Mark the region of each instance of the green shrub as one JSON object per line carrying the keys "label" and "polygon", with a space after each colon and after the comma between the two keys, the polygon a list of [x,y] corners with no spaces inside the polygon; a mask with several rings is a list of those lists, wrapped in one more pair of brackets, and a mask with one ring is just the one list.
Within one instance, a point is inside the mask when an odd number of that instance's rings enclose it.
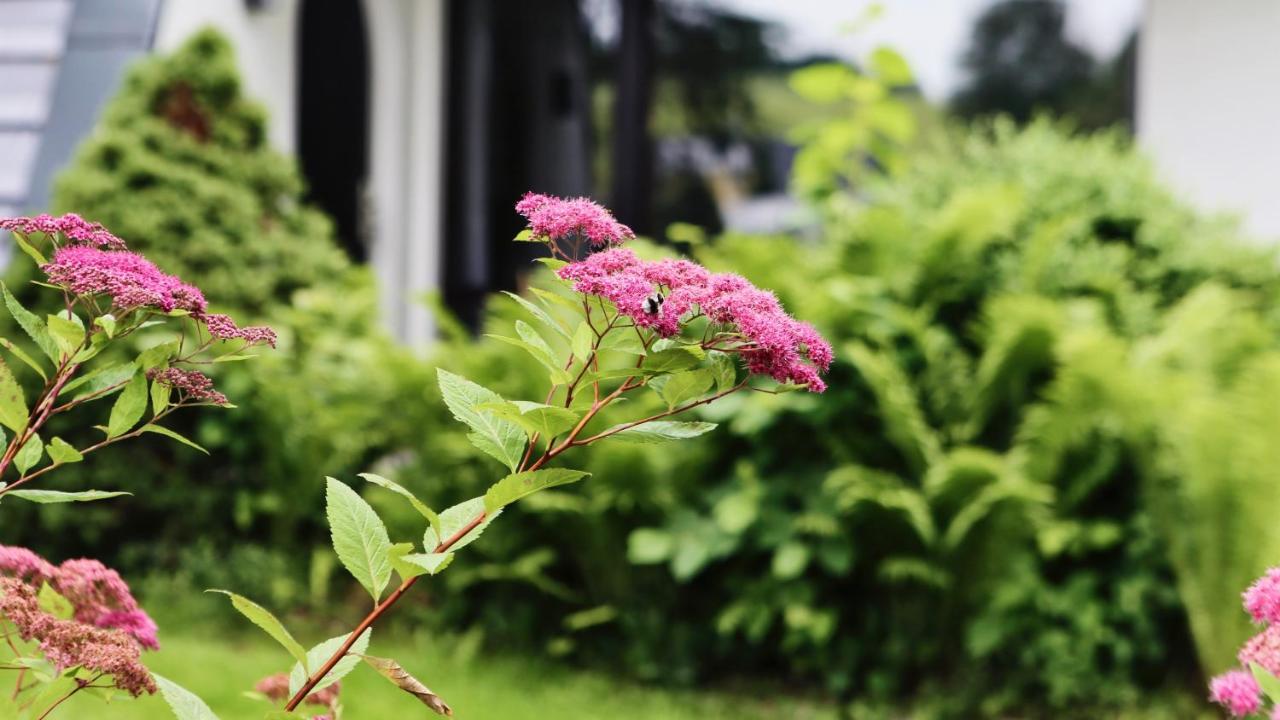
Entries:
{"label": "green shrub", "polygon": [[[145,507],[134,504],[79,513],[45,512],[41,520],[51,538],[61,533],[66,547],[47,549],[54,554],[86,553],[85,545],[113,548],[128,570],[183,565],[197,584],[225,577],[225,557],[254,558],[264,553],[292,557],[324,538],[313,509],[321,505],[324,474],[352,473],[417,437],[415,417],[426,387],[427,369],[385,335],[379,324],[376,289],[368,271],[352,264],[336,245],[329,220],[302,201],[303,182],[294,162],[268,147],[264,110],[243,96],[230,44],[209,30],[198,34],[171,56],[146,58],[130,71],[120,91],[57,184],[54,205],[102,222],[163,268],[199,283],[216,311],[234,312],[242,320],[271,324],[280,333],[280,346],[254,362],[214,365],[216,382],[240,408],[232,413],[202,414],[181,430],[211,449],[210,457],[154,441],[142,452],[116,453],[90,468],[65,472],[62,482],[86,484],[78,473],[95,473],[95,485],[113,483],[151,498]],[[246,561],[237,573],[257,573],[256,579],[237,578],[237,586],[268,600],[294,600],[304,584],[277,575],[281,563]],[[17,521],[19,537],[34,528],[34,515]]]}

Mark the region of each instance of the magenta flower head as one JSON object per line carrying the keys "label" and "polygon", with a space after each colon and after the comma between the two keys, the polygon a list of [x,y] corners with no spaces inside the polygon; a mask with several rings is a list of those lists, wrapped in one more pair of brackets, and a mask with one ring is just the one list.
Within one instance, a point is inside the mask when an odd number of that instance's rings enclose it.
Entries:
{"label": "magenta flower head", "polygon": [[110,251],[86,246],[70,245],[57,249],[51,262],[42,267],[50,282],[63,287],[76,295],[104,295],[111,298],[114,307],[124,310],[147,308],[168,312],[178,309],[201,314],[206,308],[205,298],[197,288],[186,284],[176,277],[162,272],[153,264],[138,254],[126,251]]}
{"label": "magenta flower head", "polygon": [[1239,652],[1237,657],[1242,666],[1247,668],[1252,663],[1256,663],[1273,675],[1280,676],[1280,624],[1273,624],[1246,642]]}
{"label": "magenta flower head", "polygon": [[212,336],[221,340],[241,339],[250,345],[266,344],[275,349],[277,342],[277,336],[271,328],[265,326],[239,327],[231,317],[221,314],[208,313],[199,316]]}
{"label": "magenta flower head", "polygon": [[153,369],[147,373],[148,378],[159,384],[170,387],[179,392],[184,400],[195,402],[205,402],[221,405],[228,405],[228,399],[224,394],[214,389],[213,382],[209,377],[198,371],[174,367],[169,367],[164,369]]}
{"label": "magenta flower head", "polygon": [[[772,293],[757,288],[744,278],[731,274],[713,274],[698,264],[685,260],[642,261],[626,248],[611,248],[564,266],[557,271],[559,277],[572,283],[575,291],[607,299],[638,326],[652,329],[664,337],[676,335],[686,321],[702,314],[717,326],[717,338],[708,348],[741,355],[750,372],[770,376],[779,382],[805,385],[811,392],[822,392],[827,388],[820,374],[828,370],[834,358],[831,346],[811,325],[792,319]],[[657,308],[653,299],[662,298]]]}
{"label": "magenta flower head", "polygon": [[527,219],[529,231],[536,237],[544,237],[555,240],[577,237],[585,238],[596,248],[618,244],[634,238],[634,232],[627,226],[618,222],[607,209],[586,198],[562,198],[529,192],[515,206],[516,211]]}
{"label": "magenta flower head", "polygon": [[1255,621],[1261,623],[1265,622],[1270,623],[1280,622],[1280,568],[1271,568],[1261,577],[1254,582],[1243,594],[1244,609],[1252,616]]}
{"label": "magenta flower head", "polygon": [[1241,670],[1235,670],[1219,675],[1210,682],[1210,700],[1223,706],[1233,717],[1244,717],[1257,712],[1261,707],[1261,688],[1251,673]]}
{"label": "magenta flower head", "polygon": [[74,245],[122,250],[126,248],[124,241],[112,234],[99,223],[87,221],[72,212],[59,217],[43,214],[32,217],[13,217],[0,219],[0,229],[6,230],[27,236],[37,233],[42,233],[55,238],[59,233],[64,236],[68,245]]}

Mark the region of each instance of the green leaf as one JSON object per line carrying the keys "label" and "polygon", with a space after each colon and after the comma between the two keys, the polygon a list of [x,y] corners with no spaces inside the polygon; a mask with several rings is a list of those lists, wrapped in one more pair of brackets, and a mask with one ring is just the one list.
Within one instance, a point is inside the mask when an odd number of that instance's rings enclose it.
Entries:
{"label": "green leaf", "polygon": [[371,507],[352,488],[333,478],[327,478],[326,495],[326,511],[331,530],[332,544],[340,560],[348,570],[369,592],[376,602],[390,581],[391,569],[388,557],[390,543],[385,526]]}
{"label": "green leaf", "polygon": [[360,477],[371,483],[392,491],[407,499],[417,512],[423,516],[438,534],[440,530],[440,519],[438,514],[431,508],[420,500],[410,491],[394,481],[373,473],[360,473]]}
{"label": "green leaf", "polygon": [[[424,535],[423,547],[434,552],[444,539],[449,539],[485,511],[485,497],[476,497],[447,509],[440,514],[441,531],[438,535],[434,529],[429,528]],[[492,513],[488,513],[483,521],[452,545],[448,550],[456,551],[475,541],[495,518],[501,515],[501,510]]]}
{"label": "green leaf", "polygon": [[87,502],[113,498],[133,494],[126,492],[93,490],[74,492],[26,489],[10,490],[6,495],[25,499],[40,504],[55,504],[73,502]]}
{"label": "green leaf", "polygon": [[25,429],[29,418],[24,394],[21,387],[6,364],[0,359],[0,424],[12,430],[15,434],[20,433]]}
{"label": "green leaf", "polygon": [[44,444],[42,438],[37,434],[33,433],[22,447],[14,456],[14,463],[20,474],[24,474],[39,463],[44,454]]}
{"label": "green leaf", "polygon": [[498,403],[485,403],[476,407],[491,412],[519,424],[530,437],[538,433],[544,438],[554,437],[575,426],[580,418],[580,414],[566,408],[527,401],[513,401]]}
{"label": "green leaf", "polygon": [[492,513],[524,497],[548,488],[575,482],[587,477],[590,473],[562,468],[550,468],[513,474],[504,478],[489,488],[484,497],[484,508],[487,513]]}
{"label": "green leaf", "polygon": [[147,424],[140,429],[144,432],[147,432],[159,434],[177,441],[203,453],[207,455],[210,453],[207,450],[193,441],[178,433],[166,427],[153,424]]}
{"label": "green leaf", "polygon": [[364,655],[362,659],[380,674],[389,680],[400,689],[415,697],[433,711],[440,715],[447,716],[452,716],[453,712],[449,705],[438,695],[432,691],[423,683],[411,675],[395,660],[375,657]]}
{"label": "green leaf", "polygon": [[138,356],[135,363],[144,372],[166,364],[176,355],[180,347],[180,342],[175,340],[158,344],[142,351]]}
{"label": "green leaf", "polygon": [[[359,656],[367,650],[372,629],[367,629],[352,645],[347,655],[337,662],[333,668],[314,687],[312,692],[316,692],[342,679],[360,662]],[[349,634],[331,638],[311,648],[307,653],[308,666],[319,670],[339,649],[348,638]],[[308,675],[301,663],[295,663],[290,674],[290,695],[295,694],[307,681]]]}
{"label": "green leaf", "polygon": [[144,415],[147,407],[148,399],[148,382],[144,372],[138,371],[125,387],[113,405],[108,423],[107,438],[115,438],[131,430]]}
{"label": "green leaf", "polygon": [[737,383],[737,368],[733,357],[726,353],[718,351],[712,351],[708,353],[711,363],[711,370],[714,375],[717,393],[722,393],[732,388]]}
{"label": "green leaf", "polygon": [[[514,325],[517,333],[523,342],[536,349],[554,363],[556,356],[550,346],[537,330],[522,320],[516,320]],[[553,364],[554,369],[559,367]],[[562,334],[567,335],[567,333],[562,331]]]}
{"label": "green leaf", "polygon": [[22,251],[26,254],[39,266],[43,266],[48,262],[44,255],[30,243],[28,238],[25,234],[17,232],[12,232],[11,236]]}
{"label": "green leaf", "polygon": [[69,620],[75,615],[75,607],[69,600],[57,592],[46,582],[41,585],[38,595],[38,602],[40,609],[62,620]]}
{"label": "green leaf", "polygon": [[1260,687],[1267,697],[1274,703],[1280,700],[1280,678],[1278,678],[1256,662],[1250,662],[1249,667],[1250,671]]}
{"label": "green leaf", "polygon": [[[124,383],[134,375],[137,369],[136,365],[132,362],[124,362],[105,366],[94,370],[66,384],[60,392],[59,396],[65,395],[75,390],[82,388],[84,389],[73,397],[73,401],[82,399],[88,396],[114,386]],[[106,392],[102,397],[111,394]]]}
{"label": "green leaf", "polygon": [[0,284],[0,289],[3,293],[6,306],[19,325],[37,345],[49,359],[55,362],[59,361],[59,349],[42,320],[37,316],[24,308],[4,285]]}
{"label": "green leaf", "polygon": [[0,345],[8,350],[15,356],[38,373],[42,379],[47,381],[47,376],[42,366],[26,352],[6,338],[0,338]]}
{"label": "green leaf", "polygon": [[513,239],[514,242],[539,242],[544,243],[549,242],[549,237],[544,235],[534,235],[533,231],[529,228],[525,228],[518,233]]}
{"label": "green leaf", "polygon": [[603,335],[598,346],[600,350],[613,350],[634,355],[645,355],[646,351],[640,337],[632,327],[622,327],[611,330]]}
{"label": "green leaf", "polygon": [[540,262],[548,268],[554,271],[568,264],[566,261],[556,258],[542,257],[540,258],[535,258],[535,261]]}
{"label": "green leaf", "polygon": [[47,447],[46,450],[49,456],[55,463],[64,464],[79,462],[83,460],[83,454],[68,443],[59,437],[54,437]]}
{"label": "green leaf", "polygon": [[388,553],[388,559],[394,571],[401,577],[402,581],[425,574],[427,570],[423,567],[403,561],[403,557],[414,552],[415,546],[409,542],[391,544]]}
{"label": "green leaf", "polygon": [[[538,344],[533,344],[525,340],[488,333],[487,337],[514,346],[526,351],[532,357],[549,371],[549,375],[553,384],[565,384],[571,379],[566,371],[556,363],[547,344],[537,335]],[[532,328],[522,321],[517,321],[517,331],[522,327],[532,332]]]}
{"label": "green leaf", "polygon": [[544,310],[526,299],[515,293],[504,291],[505,294],[515,300],[518,304],[542,323],[555,331],[567,340],[571,339],[567,330]]}
{"label": "green leaf", "polygon": [[705,422],[651,421],[616,432],[609,437],[622,441],[640,444],[653,444],[675,440],[690,439],[706,433],[716,428],[718,424]]}
{"label": "green leaf", "polygon": [[638,528],[629,535],[627,556],[629,561],[636,564],[654,564],[664,562],[670,558],[674,548],[673,536],[668,531],[652,528]]}
{"label": "green leaf", "polygon": [[94,324],[102,328],[108,338],[114,338],[117,321],[113,314],[108,313],[94,319]]}
{"label": "green leaf", "polygon": [[588,361],[594,351],[595,334],[590,325],[586,321],[582,321],[578,326],[571,340],[571,345],[574,356],[580,361],[584,363]]}
{"label": "green leaf", "polygon": [[285,627],[282,622],[266,609],[245,597],[225,590],[214,589],[207,591],[224,594],[229,598],[234,608],[274,639],[302,665],[304,672],[310,673],[310,665],[307,658],[307,652]]}
{"label": "green leaf", "polygon": [[659,373],[672,372],[689,369],[697,366],[706,354],[701,349],[694,346],[677,346],[663,349],[647,355],[642,365],[645,371],[651,373]]}
{"label": "green leaf", "polygon": [[178,720],[218,720],[217,716],[199,697],[171,681],[153,672],[153,677],[163,697],[172,710]]}
{"label": "green leaf", "polygon": [[153,418],[168,408],[171,400],[172,392],[172,387],[163,383],[152,381],[150,385],[150,396]]}
{"label": "green leaf", "polygon": [[407,554],[399,556],[400,561],[419,569],[416,574],[425,574],[435,575],[443,571],[452,562],[454,555],[452,551],[442,553],[429,553]]}
{"label": "green leaf", "polygon": [[664,376],[655,380],[662,380],[658,388],[659,395],[665,400],[669,409],[673,409],[687,401],[704,395],[711,387],[715,381],[712,371],[708,369],[698,369],[679,372]]}
{"label": "green leaf", "polygon": [[774,576],[782,580],[793,580],[803,572],[809,561],[809,549],[801,543],[794,541],[788,541],[776,549],[772,561],[772,571]]}
{"label": "green leaf", "polygon": [[525,433],[519,425],[489,412],[477,411],[476,406],[484,403],[502,402],[503,398],[496,393],[453,373],[440,369],[437,373],[439,385],[445,402],[455,418],[472,428],[475,432],[468,435],[469,440],[480,449],[495,458],[514,471],[521,461],[525,447]]}
{"label": "green leaf", "polygon": [[83,343],[85,338],[85,331],[77,316],[71,315],[77,319],[72,321],[64,311],[57,314],[51,314],[47,316],[47,327],[51,336],[58,347],[62,355],[68,357],[75,353]]}

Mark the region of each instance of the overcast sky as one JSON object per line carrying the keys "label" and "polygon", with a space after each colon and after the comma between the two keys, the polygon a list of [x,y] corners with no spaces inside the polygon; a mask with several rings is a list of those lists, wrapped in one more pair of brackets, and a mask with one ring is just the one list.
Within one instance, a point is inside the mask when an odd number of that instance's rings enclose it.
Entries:
{"label": "overcast sky", "polygon": [[[748,15],[776,20],[785,31],[783,51],[790,56],[821,52],[856,58],[880,44],[888,44],[904,54],[915,70],[924,94],[933,99],[946,99],[964,79],[958,60],[967,46],[974,20],[996,0],[882,0],[883,15],[853,37],[844,30],[873,0],[711,0],[714,4]],[[1069,36],[1104,59],[1116,53],[1139,20],[1144,0],[1066,0]]]}

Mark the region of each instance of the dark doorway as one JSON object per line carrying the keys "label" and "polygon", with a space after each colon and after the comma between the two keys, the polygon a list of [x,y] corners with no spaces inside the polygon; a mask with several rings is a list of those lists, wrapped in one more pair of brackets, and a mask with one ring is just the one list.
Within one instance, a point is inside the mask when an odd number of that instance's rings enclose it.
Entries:
{"label": "dark doorway", "polygon": [[369,84],[370,80],[367,33],[360,0],[307,0],[302,3],[298,24],[297,149],[303,173],[309,185],[308,199],[326,211],[333,219],[338,240],[355,260],[367,260],[367,245],[362,220],[362,198],[368,172],[369,132]]}

